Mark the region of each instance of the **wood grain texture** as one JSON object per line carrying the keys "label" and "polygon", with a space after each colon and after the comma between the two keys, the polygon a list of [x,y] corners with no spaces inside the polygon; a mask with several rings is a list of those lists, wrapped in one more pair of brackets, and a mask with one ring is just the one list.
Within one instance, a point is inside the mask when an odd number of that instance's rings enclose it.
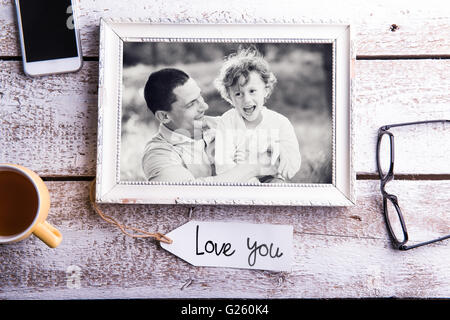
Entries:
{"label": "wood grain texture", "polygon": [[[90,207],[88,200],[88,182],[47,182],[53,199],[49,221],[60,229],[64,237],[62,244],[56,249],[50,249],[34,237],[12,244],[0,246],[0,299],[146,298],[238,297],[245,298],[378,297],[448,297],[450,293],[450,247],[444,242],[402,253],[391,248],[381,212],[378,181],[358,181],[358,206],[351,208],[250,207],[242,206],[233,207],[203,206],[195,208],[190,219],[206,221],[234,221],[258,223],[291,224],[294,228],[294,258],[293,271],[289,273],[220,268],[194,267],[163,250],[153,240],[130,238],[121,234],[119,230],[103,221]],[[399,196],[412,241],[421,241],[433,236],[442,235],[449,230],[450,181],[395,181],[390,189]],[[102,209],[127,224],[165,233],[189,221],[188,208],[183,206],[101,205]],[[66,285],[71,279],[70,266],[80,267],[80,288]],[[435,203],[439,203],[430,216],[428,208]]]}
{"label": "wood grain texture", "polygon": [[94,172],[95,164],[96,130],[97,124],[97,90],[98,76],[97,63],[86,63],[80,72],[76,73],[35,78],[26,77],[23,73],[21,63],[0,61],[0,139],[1,143],[0,156],[0,162],[21,163],[31,168],[36,168],[41,175],[49,175],[72,174],[81,175]]}
{"label": "wood grain texture", "polygon": [[[98,62],[86,62],[79,73],[32,79],[23,75],[20,62],[4,61],[0,63],[0,140],[0,162],[20,163],[31,168],[44,176],[94,176],[96,163],[97,108]],[[433,119],[450,119],[450,60],[378,60],[374,61],[360,60],[356,61],[356,80],[354,113],[355,123],[355,166],[357,173],[376,173],[375,154],[377,131],[380,126],[393,123]],[[392,130],[396,135],[396,174],[450,174],[450,165],[448,158],[450,151],[450,144],[438,142],[450,140],[450,126],[433,125],[418,128],[414,127]]]}
{"label": "wood grain texture", "polygon": [[[164,0],[141,1],[137,0],[125,1],[115,0],[79,0],[79,21],[83,51],[85,56],[98,56],[98,40],[99,18],[104,17],[142,18],[156,23],[203,23],[207,22],[224,23],[319,22],[327,23],[334,22],[351,23],[355,30],[356,40],[356,51],[358,55],[450,55],[450,19],[449,10],[444,1],[436,0],[427,1],[427,6],[418,1],[371,1],[370,6],[360,1],[353,0],[344,2],[338,6],[331,0],[316,1],[311,3],[285,0],[274,0],[266,1],[263,7],[258,0],[242,1],[238,0],[222,1],[181,0],[171,1],[169,6]],[[0,8],[0,56],[20,56],[13,0],[1,0]]]}
{"label": "wood grain texture", "polygon": [[[439,119],[450,119],[450,79],[448,75],[450,71],[450,60],[388,60],[386,61],[358,61],[356,65],[356,80],[354,113],[355,121],[355,134],[356,170],[360,173],[371,173],[376,172],[375,153],[378,127],[389,124]],[[450,126],[441,124],[397,128],[390,130],[395,136],[395,172],[406,174],[450,174],[450,163],[449,159],[450,149]]]}
{"label": "wood grain texture", "polygon": [[[91,209],[88,198],[89,182],[47,181],[53,203],[48,220],[60,229],[64,237],[61,247],[52,250],[33,236],[21,242],[0,246],[0,299],[203,298],[340,298],[377,297],[448,298],[450,294],[450,240],[405,252],[394,250],[391,246],[381,210],[381,198],[378,181],[358,180],[357,185],[357,205],[351,208],[232,206],[197,206],[189,217],[189,207],[177,205],[101,205],[102,209],[124,223],[152,231],[166,233],[190,220],[288,224],[294,226],[294,256],[293,271],[288,273],[222,268],[193,267],[162,249],[153,240],[127,238],[116,228],[106,223]],[[100,17],[134,17],[160,23],[203,23],[207,21],[220,23],[339,22],[351,23],[355,34],[356,55],[366,60],[356,60],[355,102],[354,109],[356,171],[369,177],[375,173],[376,132],[379,126],[392,123],[450,117],[450,60],[422,59],[426,57],[450,57],[450,12],[444,0],[418,1],[373,1],[369,4],[354,0],[337,5],[331,0],[300,2],[285,0],[269,0],[262,6],[258,0],[203,1],[199,0],[152,0],[79,0],[79,18],[83,51],[86,57],[98,58],[98,27]],[[68,180],[95,175],[96,155],[98,62],[87,61],[79,73],[35,78],[25,77],[22,71],[13,0],[0,0],[0,162],[20,163],[44,175]],[[448,234],[450,229],[450,180],[426,181],[401,180],[389,183],[388,191],[398,196],[412,243]],[[450,127],[434,126],[393,130],[396,138],[396,172],[412,177],[416,174],[450,174]],[[74,268],[80,272],[80,286],[71,283]]]}

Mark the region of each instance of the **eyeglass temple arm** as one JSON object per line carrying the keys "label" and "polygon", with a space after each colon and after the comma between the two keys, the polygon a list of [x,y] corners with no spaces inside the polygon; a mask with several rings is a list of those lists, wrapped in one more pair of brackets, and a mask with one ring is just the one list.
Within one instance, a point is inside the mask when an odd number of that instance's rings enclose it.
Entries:
{"label": "eyeglass temple arm", "polygon": [[402,126],[413,125],[429,123],[441,123],[439,122],[446,123],[450,123],[450,120],[446,120],[442,119],[444,120],[431,120],[425,121],[411,122],[405,123],[393,124],[387,125],[380,127],[380,130],[385,131],[385,130],[389,130],[390,128]]}
{"label": "eyeglass temple arm", "polygon": [[450,235],[449,235],[442,237],[432,240],[416,244],[412,245],[404,245],[400,246],[399,250],[407,250],[415,248],[426,245],[440,241],[450,238]]}

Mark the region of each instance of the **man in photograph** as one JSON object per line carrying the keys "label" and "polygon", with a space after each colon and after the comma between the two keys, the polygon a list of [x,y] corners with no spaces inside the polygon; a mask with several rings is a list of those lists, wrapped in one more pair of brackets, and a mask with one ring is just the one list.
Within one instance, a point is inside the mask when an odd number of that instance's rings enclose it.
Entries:
{"label": "man in photograph", "polygon": [[256,177],[276,173],[275,168],[256,164],[240,164],[226,172],[215,176],[214,157],[214,119],[204,115],[209,108],[202,96],[201,91],[195,80],[179,69],[166,68],[152,73],[148,79],[144,91],[144,96],[148,107],[153,113],[160,124],[158,133],[147,143],[142,161],[143,170],[148,181],[179,182],[247,182]]}

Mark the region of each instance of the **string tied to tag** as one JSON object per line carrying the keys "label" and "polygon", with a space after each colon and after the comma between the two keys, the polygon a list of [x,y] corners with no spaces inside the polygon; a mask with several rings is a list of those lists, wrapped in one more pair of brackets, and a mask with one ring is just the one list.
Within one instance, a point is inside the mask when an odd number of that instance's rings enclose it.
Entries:
{"label": "string tied to tag", "polygon": [[[172,244],[174,242],[170,238],[160,233],[153,233],[137,228],[129,226],[122,224],[112,217],[106,214],[100,209],[95,201],[95,186],[96,178],[91,182],[90,189],[90,201],[92,206],[95,211],[101,218],[107,222],[116,226],[125,234],[131,237],[136,238],[150,238],[150,237],[154,238],[158,241],[163,242],[168,244]],[[127,231],[127,229],[138,233],[140,234],[134,234]]]}

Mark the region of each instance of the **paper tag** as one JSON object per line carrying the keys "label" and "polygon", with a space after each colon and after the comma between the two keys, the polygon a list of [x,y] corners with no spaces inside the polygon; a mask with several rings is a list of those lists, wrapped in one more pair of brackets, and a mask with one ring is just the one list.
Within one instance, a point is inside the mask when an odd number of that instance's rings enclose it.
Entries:
{"label": "paper tag", "polygon": [[293,227],[288,225],[255,224],[231,222],[213,222],[191,221],[165,235],[173,240],[172,244],[161,243],[162,247],[177,256],[195,266],[204,266],[225,267],[282,271],[291,271],[292,257],[292,251]]}

